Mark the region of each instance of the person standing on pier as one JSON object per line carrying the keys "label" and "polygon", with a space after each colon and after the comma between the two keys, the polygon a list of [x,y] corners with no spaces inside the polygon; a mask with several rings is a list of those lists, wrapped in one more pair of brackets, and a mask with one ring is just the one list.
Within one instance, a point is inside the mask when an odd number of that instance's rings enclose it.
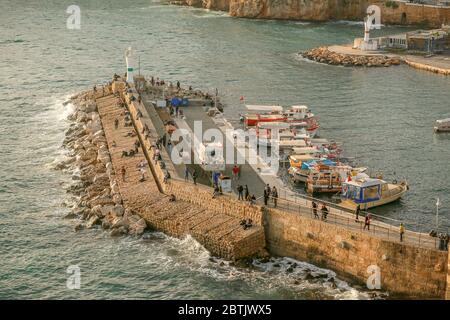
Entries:
{"label": "person standing on pier", "polygon": [[270,196],[271,190],[269,184],[267,184],[264,190],[264,205],[268,206],[268,200]]}
{"label": "person standing on pier", "polygon": [[371,217],[370,213],[368,213],[365,218],[365,224],[363,230],[365,230],[367,226],[367,231],[368,230],[370,230]]}
{"label": "person standing on pier", "polygon": [[181,86],[179,81],[177,81],[177,89],[180,90]]}
{"label": "person standing on pier", "polygon": [[329,212],[328,209],[325,204],[322,204],[321,212],[322,216],[322,220],[325,221],[327,220],[327,216]]}
{"label": "person standing on pier", "polygon": [[399,231],[400,237],[400,242],[403,242],[403,236],[405,232],[405,228],[403,224],[404,223],[400,223]]}
{"label": "person standing on pier", "polygon": [[356,208],[355,215],[355,222],[359,222],[360,207],[359,203]]}
{"label": "person standing on pier", "polygon": [[189,178],[189,170],[187,166],[185,168],[185,181],[187,182]]}
{"label": "person standing on pier", "polygon": [[237,186],[238,196],[238,200],[244,200],[243,193],[243,189],[245,189],[241,186],[243,185],[239,185]]}
{"label": "person standing on pier", "polygon": [[197,174],[195,168],[192,174],[192,176],[193,180],[195,186],[196,184]]}
{"label": "person standing on pier", "polygon": [[167,149],[169,156],[171,156],[172,148],[172,143],[170,139],[169,140],[167,143]]}
{"label": "person standing on pier", "polygon": [[238,180],[239,178],[239,167],[236,165],[235,164],[232,170],[233,176],[233,180]]}
{"label": "person standing on pier", "polygon": [[273,185],[272,192],[272,197],[274,205],[274,207],[277,207],[278,192],[276,187],[274,186]]}
{"label": "person standing on pier", "polygon": [[124,166],[123,165],[121,169],[122,181],[125,182],[126,170]]}
{"label": "person standing on pier", "polygon": [[315,218],[319,219],[318,211],[316,210],[318,210],[318,206],[316,202],[312,201],[312,206],[314,217]]}
{"label": "person standing on pier", "polygon": [[243,199],[248,199],[249,195],[249,192],[248,187],[246,184],[244,187],[244,196],[245,198]]}

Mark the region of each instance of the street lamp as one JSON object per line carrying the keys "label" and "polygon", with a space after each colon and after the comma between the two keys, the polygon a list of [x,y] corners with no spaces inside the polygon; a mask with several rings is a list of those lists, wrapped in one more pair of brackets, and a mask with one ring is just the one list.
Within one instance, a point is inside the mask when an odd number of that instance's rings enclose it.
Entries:
{"label": "street lamp", "polygon": [[438,196],[436,203],[436,231],[438,230],[439,226],[439,207],[441,203],[440,204],[440,200]]}

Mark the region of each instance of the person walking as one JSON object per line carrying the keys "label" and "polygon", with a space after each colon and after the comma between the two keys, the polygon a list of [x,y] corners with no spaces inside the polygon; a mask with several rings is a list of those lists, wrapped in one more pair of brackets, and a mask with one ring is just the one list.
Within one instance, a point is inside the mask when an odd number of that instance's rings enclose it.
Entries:
{"label": "person walking", "polygon": [[248,187],[246,184],[244,187],[244,199],[247,199],[249,196],[249,192]]}
{"label": "person walking", "polygon": [[274,186],[273,185],[272,192],[272,197],[274,205],[274,207],[277,207],[278,192],[276,187]]}
{"label": "person walking", "polygon": [[233,180],[238,180],[239,178],[239,167],[236,165],[235,164],[232,170],[233,176]]}
{"label": "person walking", "polygon": [[238,200],[244,200],[243,193],[244,187],[243,189],[242,185],[238,185],[237,187],[238,195]]}
{"label": "person walking", "polygon": [[119,124],[119,120],[116,118],[114,121],[115,128],[117,131]]}
{"label": "person walking", "polygon": [[403,242],[403,237],[405,232],[405,228],[403,224],[404,223],[400,223],[399,231],[400,237],[400,242]]}
{"label": "person walking", "polygon": [[122,181],[125,182],[126,172],[126,170],[124,166],[123,165],[121,169]]}
{"label": "person walking", "polygon": [[359,218],[360,210],[361,208],[359,204],[358,204],[355,211],[355,222],[359,222]]}
{"label": "person walking", "polygon": [[365,230],[367,226],[367,231],[368,230],[370,230],[371,216],[369,212],[365,217],[365,222],[363,230]]}
{"label": "person walking", "polygon": [[181,82],[177,81],[177,89],[179,90],[181,87],[180,83]]}
{"label": "person walking", "polygon": [[194,170],[192,174],[192,178],[194,183],[194,185],[196,185],[197,173],[195,169]]}
{"label": "person walking", "polygon": [[188,181],[189,177],[189,170],[187,166],[185,168],[185,178],[184,176],[186,183]]}
{"label": "person walking", "polygon": [[269,184],[267,184],[264,190],[264,205],[267,206],[268,204],[268,198],[269,200],[271,190]]}
{"label": "person walking", "polygon": [[321,208],[322,220],[325,221],[327,220],[327,216],[329,212],[328,209],[324,203]]}
{"label": "person walking", "polygon": [[312,206],[314,217],[315,219],[319,219],[318,210],[318,206],[316,202],[312,201]]}
{"label": "person walking", "polygon": [[172,147],[172,143],[170,139],[169,140],[167,143],[167,148],[169,156],[170,157],[171,157]]}

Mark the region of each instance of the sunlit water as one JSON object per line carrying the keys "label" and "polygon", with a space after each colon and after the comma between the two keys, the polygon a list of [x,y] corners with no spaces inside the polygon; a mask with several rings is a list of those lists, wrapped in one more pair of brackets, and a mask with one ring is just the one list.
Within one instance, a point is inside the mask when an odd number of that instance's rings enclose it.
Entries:
{"label": "sunlit water", "polygon": [[[226,115],[233,120],[242,109],[239,98],[244,95],[246,103],[308,104],[321,119],[320,135],[342,142],[347,156],[354,157],[356,163],[384,172],[387,178],[407,178],[412,190],[399,202],[374,211],[386,216],[417,221],[431,225],[434,220],[435,197],[440,196],[442,201],[441,216],[448,219],[450,183],[450,135],[433,135],[433,120],[450,116],[450,78],[414,70],[405,66],[377,69],[356,69],[321,65],[298,58],[298,51],[325,44],[347,43],[363,32],[360,24],[342,22],[321,24],[296,22],[258,21],[232,18],[223,13],[161,5],[150,1],[76,1],[81,8],[81,30],[66,30],[66,7],[72,3],[61,1],[2,1],[0,13],[0,130],[1,134],[0,229],[0,298],[200,298],[364,298],[368,296],[337,279],[334,290],[329,280],[331,273],[321,280],[303,280],[308,270],[315,270],[313,266],[298,262],[292,273],[287,270],[294,260],[282,259],[263,264],[256,262],[253,269],[241,269],[215,259],[192,239],[178,240],[153,232],[147,239],[124,238],[115,240],[99,229],[73,233],[74,221],[60,218],[69,211],[71,200],[64,188],[71,184],[70,175],[53,170],[54,162],[65,155],[61,147],[70,107],[61,105],[71,94],[110,79],[114,72],[124,72],[123,51],[131,45],[140,51],[142,72],[210,91],[216,86],[227,104]],[[81,290],[66,289],[67,266],[80,265],[82,277]],[[384,28],[381,32],[398,32],[400,28]]]}

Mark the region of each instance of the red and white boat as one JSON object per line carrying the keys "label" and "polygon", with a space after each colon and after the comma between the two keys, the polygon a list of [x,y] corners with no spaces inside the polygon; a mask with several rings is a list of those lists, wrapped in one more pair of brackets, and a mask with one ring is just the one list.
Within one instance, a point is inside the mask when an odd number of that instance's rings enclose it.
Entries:
{"label": "red and white boat", "polygon": [[286,122],[290,123],[291,129],[301,128],[305,128],[310,137],[314,137],[319,127],[317,120],[314,115],[308,108],[309,107],[303,105],[297,106],[293,106],[285,111],[282,106],[246,105],[247,110],[251,112],[244,116],[244,123],[246,127],[252,127],[256,126],[260,123],[273,122]]}

